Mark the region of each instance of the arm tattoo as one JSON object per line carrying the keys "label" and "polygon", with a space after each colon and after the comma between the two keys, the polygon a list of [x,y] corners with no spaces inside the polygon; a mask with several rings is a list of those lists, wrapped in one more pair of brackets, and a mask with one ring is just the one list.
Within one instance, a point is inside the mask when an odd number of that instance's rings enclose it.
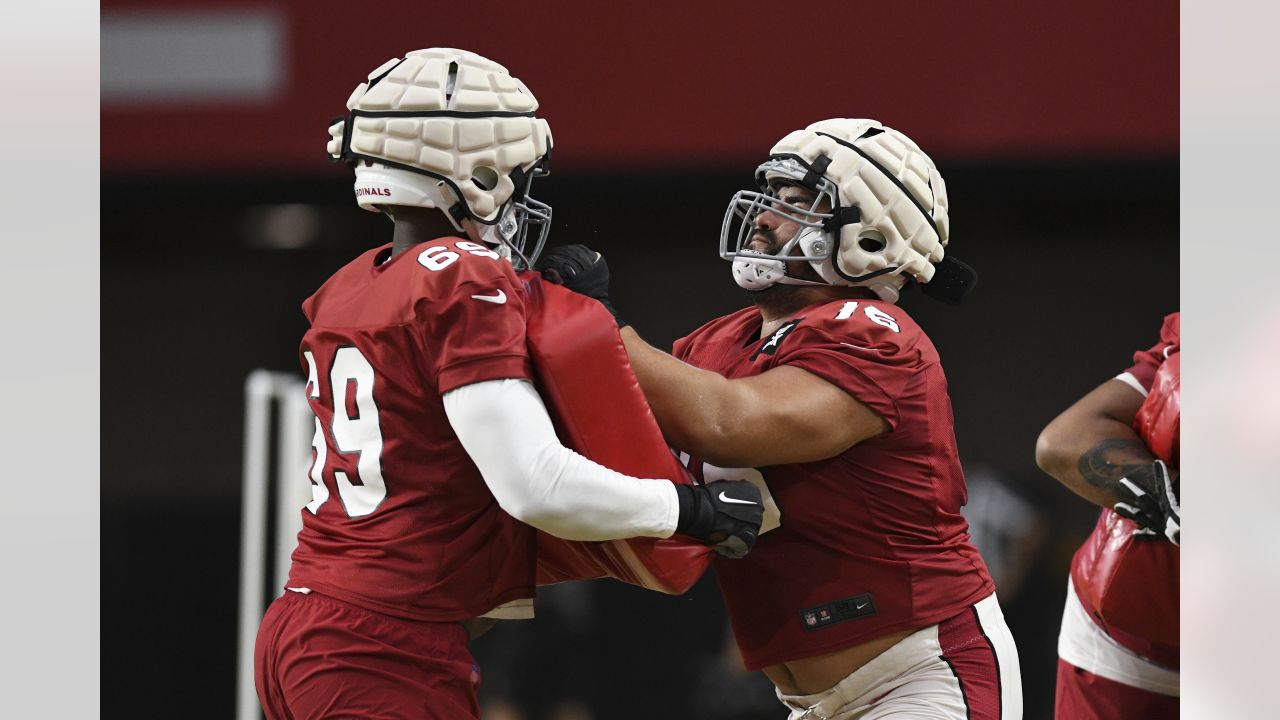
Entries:
{"label": "arm tattoo", "polygon": [[1128,478],[1136,484],[1149,491],[1154,487],[1152,464],[1155,458],[1141,440],[1125,438],[1107,438],[1080,456],[1077,467],[1083,478],[1093,486],[1114,494],[1118,492],[1120,478]]}

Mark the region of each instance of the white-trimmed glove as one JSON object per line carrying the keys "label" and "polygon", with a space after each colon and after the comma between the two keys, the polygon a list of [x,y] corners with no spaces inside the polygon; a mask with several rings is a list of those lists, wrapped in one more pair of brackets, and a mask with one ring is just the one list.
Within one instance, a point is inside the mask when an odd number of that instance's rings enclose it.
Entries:
{"label": "white-trimmed glove", "polygon": [[702,485],[679,484],[675,485],[679,504],[678,532],[715,547],[715,551],[722,556],[734,559],[745,557],[754,545],[758,537],[764,510],[760,490],[748,480],[721,480]]}
{"label": "white-trimmed glove", "polygon": [[1165,463],[1157,459],[1151,467],[1151,481],[1153,486],[1149,491],[1127,476],[1120,480],[1122,501],[1117,503],[1113,508],[1116,513],[1133,521],[1141,527],[1144,534],[1162,534],[1172,543],[1180,546],[1180,478],[1171,478]]}

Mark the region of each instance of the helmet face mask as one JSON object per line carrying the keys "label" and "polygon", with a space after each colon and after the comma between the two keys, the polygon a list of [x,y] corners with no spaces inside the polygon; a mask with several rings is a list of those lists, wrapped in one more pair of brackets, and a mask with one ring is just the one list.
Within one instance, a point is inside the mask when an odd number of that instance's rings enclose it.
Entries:
{"label": "helmet face mask", "polygon": [[[786,275],[786,263],[798,261],[819,264],[829,261],[832,244],[822,238],[836,213],[817,209],[824,205],[828,208],[836,207],[836,188],[826,179],[819,179],[815,187],[807,188],[817,193],[807,207],[782,200],[777,184],[766,180],[762,182],[762,191],[743,190],[733,195],[722,222],[720,256],[734,263],[734,276],[739,285],[749,290],[760,290],[778,282],[786,284],[808,284],[812,282]],[[773,254],[748,248],[756,229],[757,221],[762,213],[772,213],[784,221],[796,224],[796,230]],[[763,178],[768,174],[802,186],[804,171],[794,159],[770,159],[757,169],[757,178]]]}
{"label": "helmet face mask", "polygon": [[550,206],[529,196],[526,191],[533,179],[532,173],[527,180],[526,190],[506,204],[492,223],[480,225],[479,240],[506,250],[509,257],[518,269],[531,269],[542,251],[549,233],[552,210]]}
{"label": "helmet face mask", "polygon": [[[932,161],[906,136],[871,119],[834,119],[821,121],[786,136],[771,150],[770,159],[757,168],[756,179],[764,192],[740,191],[730,202],[721,228],[720,255],[734,263],[734,275],[739,285],[755,291],[776,283],[867,287],[885,301],[896,302],[900,289],[911,279],[925,284],[933,277],[935,264],[942,262],[949,235],[948,205],[945,186]],[[772,212],[799,226],[794,236],[772,254],[765,255],[748,248],[760,212]],[[812,207],[804,208],[780,202],[769,188],[779,181],[799,185],[816,194]],[[787,275],[787,262],[807,261],[821,279],[820,283]]]}
{"label": "helmet face mask", "polygon": [[352,94],[347,104],[349,114],[330,124],[329,154],[355,167],[357,203],[375,213],[379,206],[400,205],[434,208],[444,211],[459,232],[465,219],[476,223],[479,240],[506,248],[516,264],[535,262],[550,229],[551,207],[528,196],[534,176],[546,175],[553,140],[547,122],[533,115],[538,103],[530,91],[501,65],[469,52],[446,47],[413,51],[376,69]]}

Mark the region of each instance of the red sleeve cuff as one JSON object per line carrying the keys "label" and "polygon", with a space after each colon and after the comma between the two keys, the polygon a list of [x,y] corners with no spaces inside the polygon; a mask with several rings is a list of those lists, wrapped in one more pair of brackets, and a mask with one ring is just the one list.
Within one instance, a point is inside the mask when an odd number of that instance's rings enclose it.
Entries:
{"label": "red sleeve cuff", "polygon": [[456,388],[488,380],[503,379],[533,379],[532,366],[528,355],[508,355],[483,357],[457,363],[441,369],[437,378],[438,392],[442,395]]}
{"label": "red sleeve cuff", "polygon": [[805,370],[840,388],[852,396],[879,416],[893,429],[898,423],[899,414],[895,400],[883,387],[837,353],[826,351],[806,353],[802,356],[789,361],[785,364]]}

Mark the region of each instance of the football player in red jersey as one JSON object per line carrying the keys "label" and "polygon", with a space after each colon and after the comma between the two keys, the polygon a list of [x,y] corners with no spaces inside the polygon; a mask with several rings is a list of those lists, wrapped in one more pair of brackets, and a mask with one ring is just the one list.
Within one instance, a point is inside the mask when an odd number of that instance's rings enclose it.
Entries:
{"label": "football player in red jersey", "polygon": [[299,348],[315,423],[311,502],[306,505],[286,590],[267,610],[256,641],[254,679],[268,718],[476,718],[478,671],[468,651],[468,638],[495,619],[531,617],[535,578],[535,528],[572,541],[684,534],[737,556],[748,551],[756,536],[762,512],[759,491],[744,479],[706,488],[620,475],[562,446],[531,379],[522,286],[515,271],[529,266],[543,243],[551,209],[528,196],[532,178],[545,170],[552,137],[530,91],[500,65],[469,52],[438,47],[409,53],[376,69],[348,100],[349,116],[331,125],[329,153],[355,166],[355,194],[361,207],[386,213],[394,222],[392,242],[364,253],[329,279],[302,307],[311,325]]}
{"label": "football player in red jersey", "polygon": [[1040,467],[1079,495],[1103,508],[1094,530],[1073,558],[1061,631],[1055,714],[1061,720],[1109,720],[1113,718],[1175,718],[1179,717],[1180,371],[1180,314],[1166,316],[1155,347],[1135,353],[1133,366],[1081,398],[1043,429],[1035,452]]}
{"label": "football player in red jersey", "polygon": [[[707,480],[755,468],[781,513],[779,526],[763,533],[749,558],[733,565],[717,561],[716,570],[738,645],[748,669],[763,669],[794,718],[937,718],[1011,720],[1023,715],[1017,652],[994,593],[995,589],[961,514],[967,493],[955,445],[952,413],[939,357],[928,337],[895,302],[906,284],[919,284],[928,294],[958,302],[977,277],[970,268],[943,253],[949,236],[945,183],[930,159],[906,136],[873,120],[835,119],[816,123],[782,138],[755,174],[760,190],[739,192],[729,204],[721,234],[721,256],[733,262],[733,276],[752,296],[754,306],[710,322],[675,344],[673,357],[649,346],[629,326],[621,330],[631,362],[667,439],[690,456],[694,473]],[[548,252],[543,273],[607,304],[608,268],[592,250],[570,245]]]}

